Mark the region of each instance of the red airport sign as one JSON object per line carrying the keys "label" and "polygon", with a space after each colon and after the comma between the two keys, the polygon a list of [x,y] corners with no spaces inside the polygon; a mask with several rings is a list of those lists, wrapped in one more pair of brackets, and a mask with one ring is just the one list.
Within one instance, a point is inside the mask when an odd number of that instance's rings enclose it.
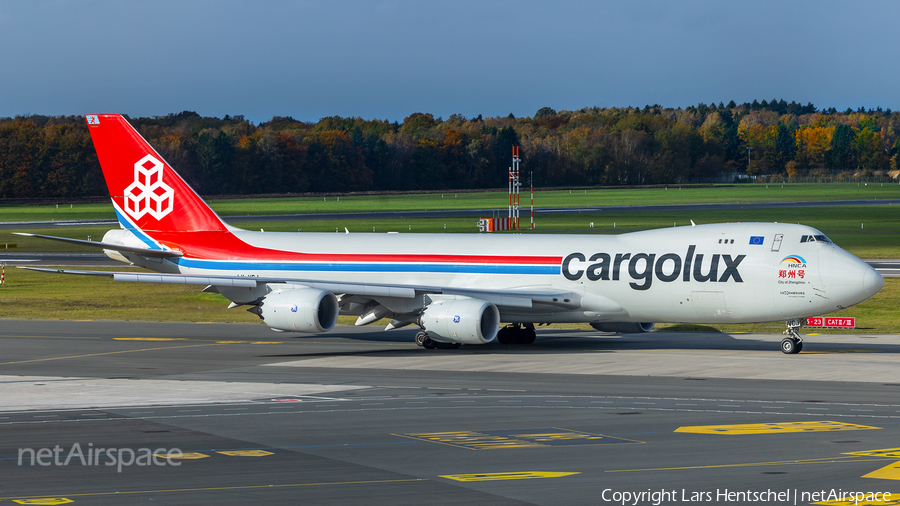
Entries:
{"label": "red airport sign", "polygon": [[855,328],[855,318],[839,317],[814,317],[806,319],[806,327],[825,328]]}

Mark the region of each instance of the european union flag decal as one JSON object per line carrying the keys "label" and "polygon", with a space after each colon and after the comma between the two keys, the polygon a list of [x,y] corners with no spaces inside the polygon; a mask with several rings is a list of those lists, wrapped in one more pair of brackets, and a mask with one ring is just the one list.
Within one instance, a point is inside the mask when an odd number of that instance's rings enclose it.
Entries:
{"label": "european union flag decal", "polygon": [[764,236],[751,236],[749,242],[750,245],[762,245],[764,242]]}

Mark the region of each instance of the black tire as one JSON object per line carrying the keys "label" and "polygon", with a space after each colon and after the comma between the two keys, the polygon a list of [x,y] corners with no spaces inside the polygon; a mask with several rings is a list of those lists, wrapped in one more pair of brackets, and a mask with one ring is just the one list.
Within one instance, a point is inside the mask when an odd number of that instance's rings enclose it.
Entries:
{"label": "black tire", "polygon": [[521,342],[523,344],[533,344],[536,339],[536,332],[533,326],[527,327],[522,331],[522,336],[523,338]]}
{"label": "black tire", "polygon": [[798,353],[802,351],[803,347],[803,342],[801,341],[797,343],[797,349],[796,353]]}
{"label": "black tire", "polygon": [[430,349],[428,350],[434,349],[437,347],[437,343],[427,336],[423,341],[423,347],[426,349]]}
{"label": "black tire", "polygon": [[427,337],[427,334],[423,331],[421,331],[417,333],[415,337],[415,341],[418,346],[422,346],[424,345],[424,341]]}
{"label": "black tire", "polygon": [[797,341],[792,338],[784,338],[781,342],[781,351],[786,354],[795,354],[799,352],[798,345]]}
{"label": "black tire", "polygon": [[515,344],[515,333],[511,327],[504,327],[499,330],[496,338],[499,343],[504,345],[511,344]]}

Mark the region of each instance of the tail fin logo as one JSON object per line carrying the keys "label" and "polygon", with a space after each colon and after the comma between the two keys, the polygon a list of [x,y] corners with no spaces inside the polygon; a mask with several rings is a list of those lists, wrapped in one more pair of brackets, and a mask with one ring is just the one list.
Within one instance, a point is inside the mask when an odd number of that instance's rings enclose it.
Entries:
{"label": "tail fin logo", "polygon": [[164,164],[153,156],[148,154],[137,162],[134,166],[135,180],[124,191],[125,212],[135,219],[141,219],[146,213],[159,220],[171,212],[173,208],[173,201],[174,193],[173,189],[162,181],[164,169]]}

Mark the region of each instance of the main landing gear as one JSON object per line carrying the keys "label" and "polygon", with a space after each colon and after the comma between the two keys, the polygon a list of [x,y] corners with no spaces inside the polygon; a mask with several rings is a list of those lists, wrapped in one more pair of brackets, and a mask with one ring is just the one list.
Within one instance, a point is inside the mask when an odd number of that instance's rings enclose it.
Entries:
{"label": "main landing gear", "polygon": [[531,344],[535,342],[536,336],[535,328],[533,324],[513,324],[502,328],[498,331],[497,338],[498,342],[502,344]]}
{"label": "main landing gear", "polygon": [[802,339],[798,331],[801,326],[801,319],[786,320],[787,329],[782,333],[787,336],[781,342],[781,351],[786,354],[796,354],[802,351],[803,344]]}
{"label": "main landing gear", "polygon": [[436,341],[430,338],[425,331],[421,331],[416,334],[415,341],[417,345],[425,348],[426,349],[458,349],[462,345],[459,343],[447,343]]}

